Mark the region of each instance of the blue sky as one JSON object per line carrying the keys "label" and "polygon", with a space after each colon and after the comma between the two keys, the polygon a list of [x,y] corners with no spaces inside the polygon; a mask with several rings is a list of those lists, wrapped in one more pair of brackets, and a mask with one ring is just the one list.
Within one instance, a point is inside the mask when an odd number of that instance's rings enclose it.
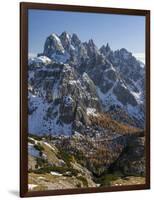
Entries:
{"label": "blue sky", "polygon": [[29,21],[29,54],[34,54],[41,53],[43,50],[44,43],[47,37],[53,32],[59,34],[66,30],[69,34],[76,33],[83,42],[87,41],[92,38],[97,46],[100,47],[108,42],[113,50],[119,49],[124,47],[136,55],[139,54],[144,56],[145,48],[145,16],[130,16],[126,15],[104,14],[85,13],[77,12],[51,11],[43,10],[34,10],[30,9],[28,17]]}

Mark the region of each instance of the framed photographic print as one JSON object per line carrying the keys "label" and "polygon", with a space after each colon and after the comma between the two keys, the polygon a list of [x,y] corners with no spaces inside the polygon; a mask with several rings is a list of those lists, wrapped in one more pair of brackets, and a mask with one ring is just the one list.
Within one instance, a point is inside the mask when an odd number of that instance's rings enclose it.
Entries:
{"label": "framed photographic print", "polygon": [[69,194],[146,189],[150,189],[150,10],[122,9],[95,7],[49,4],[33,3],[20,3],[20,49],[21,53],[20,60],[21,115],[20,119],[20,145],[20,197]]}

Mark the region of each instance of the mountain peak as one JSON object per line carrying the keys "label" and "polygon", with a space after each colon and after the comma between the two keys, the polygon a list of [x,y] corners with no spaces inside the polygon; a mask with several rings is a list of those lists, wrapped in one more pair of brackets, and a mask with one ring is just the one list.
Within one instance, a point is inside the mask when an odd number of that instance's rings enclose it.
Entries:
{"label": "mountain peak", "polygon": [[109,54],[111,51],[111,49],[109,43],[105,44],[107,45],[103,45],[100,49],[100,52],[104,54],[105,56]]}
{"label": "mountain peak", "polygon": [[89,45],[91,46],[95,46],[93,39],[90,39],[88,42]]}
{"label": "mountain peak", "polygon": [[123,53],[130,53],[126,50],[128,49],[123,48],[122,47],[119,51]]}
{"label": "mountain peak", "polygon": [[78,36],[76,35],[78,34],[73,33],[72,36],[72,43],[74,46],[78,46],[81,42]]}
{"label": "mountain peak", "polygon": [[79,40],[79,36],[78,38],[77,34],[73,33],[72,35],[72,39]]}
{"label": "mountain peak", "polygon": [[58,54],[56,53],[63,54],[64,54],[65,51],[60,39],[57,34],[53,33],[48,37],[47,38],[45,42],[43,55],[44,55],[50,58],[53,58],[53,54]]}
{"label": "mountain peak", "polygon": [[106,44],[106,49],[107,51],[111,51],[111,49],[109,43]]}
{"label": "mountain peak", "polygon": [[93,40],[94,39],[90,39],[86,45],[87,47],[89,57],[93,57],[94,59],[95,60],[94,56],[95,57],[97,57],[100,53],[98,49]]}
{"label": "mountain peak", "polygon": [[60,38],[61,39],[66,39],[70,40],[71,39],[71,35],[65,31],[61,33]]}
{"label": "mountain peak", "polygon": [[122,48],[119,50],[116,51],[119,52],[120,56],[125,60],[127,60],[131,58],[132,57],[132,53],[128,51],[126,50],[128,49]]}
{"label": "mountain peak", "polygon": [[48,37],[51,39],[54,39],[59,41],[60,40],[58,35],[55,33],[50,33],[52,34]]}

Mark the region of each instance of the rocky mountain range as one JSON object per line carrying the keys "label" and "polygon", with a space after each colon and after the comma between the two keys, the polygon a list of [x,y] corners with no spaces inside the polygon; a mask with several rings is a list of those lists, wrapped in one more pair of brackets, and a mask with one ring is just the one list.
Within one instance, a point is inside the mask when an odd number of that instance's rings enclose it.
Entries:
{"label": "rocky mountain range", "polygon": [[110,115],[111,118],[121,123],[144,129],[145,114],[144,109],[144,70],[143,66],[132,54],[123,48],[119,50],[112,51],[109,44],[102,46],[99,50],[92,39],[87,42],[82,43],[76,34],[71,35],[65,32],[64,32],[59,36],[54,33],[47,37],[44,46],[44,51],[35,58],[30,58],[28,63],[29,69],[28,83],[29,99],[29,132],[35,134],[62,134],[69,135],[77,131],[84,133],[90,125],[89,115],[94,115],[98,116],[102,113]]}

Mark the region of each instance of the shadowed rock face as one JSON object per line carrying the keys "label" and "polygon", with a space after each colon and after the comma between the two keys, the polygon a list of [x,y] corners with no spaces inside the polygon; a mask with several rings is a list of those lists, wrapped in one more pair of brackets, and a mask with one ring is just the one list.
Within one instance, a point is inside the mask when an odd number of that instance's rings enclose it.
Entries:
{"label": "shadowed rock face", "polygon": [[133,106],[136,106],[137,105],[137,101],[135,99],[133,95],[131,95],[130,91],[124,87],[121,86],[119,82],[117,85],[113,90],[113,92],[116,96],[119,101],[122,102],[123,105],[125,105],[129,104]]}
{"label": "shadowed rock face", "polygon": [[128,141],[127,145],[124,149],[122,153],[112,167],[113,167],[114,170],[119,169],[121,169],[122,170],[124,174],[129,175],[140,175],[144,176],[145,174],[145,155],[145,141],[144,137],[131,137],[133,138],[129,138]]}
{"label": "shadowed rock face", "polygon": [[76,123],[80,122],[81,126],[87,126],[89,122],[87,112],[87,108],[93,108],[96,112],[100,112],[102,108],[101,104],[97,95],[96,87],[90,77],[85,73],[82,75],[78,74],[78,72],[67,64],[50,64],[50,66],[44,66],[43,68],[39,68],[35,69],[35,73],[32,69],[33,76],[32,76],[29,81],[30,88],[29,93],[29,100],[30,132],[33,131],[33,133],[38,134],[37,121],[35,125],[35,119],[32,115],[37,115],[41,117],[40,114],[42,115],[42,118],[38,118],[38,122],[45,124],[45,126],[42,126],[39,133],[52,133],[54,127],[56,134],[60,134],[58,126],[59,126],[61,130],[67,126],[70,128],[68,135],[74,131],[71,126],[76,127]]}

